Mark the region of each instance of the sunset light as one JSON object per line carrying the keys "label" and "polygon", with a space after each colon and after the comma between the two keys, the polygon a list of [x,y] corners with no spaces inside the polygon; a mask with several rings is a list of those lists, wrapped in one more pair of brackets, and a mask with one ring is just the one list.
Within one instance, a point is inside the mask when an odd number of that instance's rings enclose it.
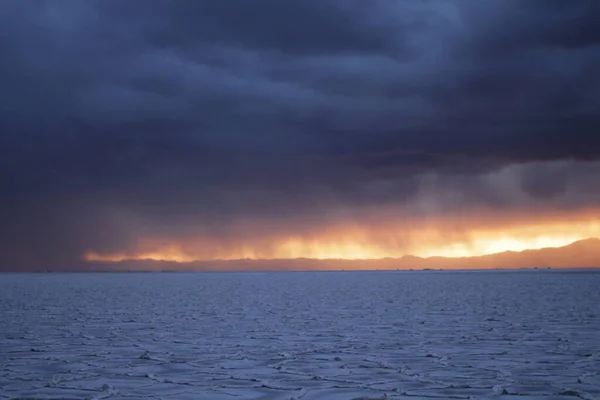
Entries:
{"label": "sunset light", "polygon": [[[437,229],[430,227],[419,229],[402,229],[390,227],[380,227],[379,233],[369,242],[369,229],[349,225],[343,229],[331,230],[327,235],[300,236],[276,239],[266,244],[262,242],[254,245],[251,239],[241,245],[233,243],[229,246],[200,239],[183,241],[179,243],[165,243],[159,240],[140,241],[141,245],[138,251],[109,254],[104,254],[92,251],[87,252],[84,257],[88,261],[156,260],[183,262],[214,260],[261,259],[294,259],[298,258],[364,260],[370,259],[399,258],[407,255],[421,257],[473,257],[510,251],[519,251],[566,246],[576,241],[600,236],[600,223],[595,219],[572,221],[567,220],[529,226],[515,226],[498,229],[473,228],[460,234],[445,232],[443,224]],[[216,247],[220,251],[209,251]]]}

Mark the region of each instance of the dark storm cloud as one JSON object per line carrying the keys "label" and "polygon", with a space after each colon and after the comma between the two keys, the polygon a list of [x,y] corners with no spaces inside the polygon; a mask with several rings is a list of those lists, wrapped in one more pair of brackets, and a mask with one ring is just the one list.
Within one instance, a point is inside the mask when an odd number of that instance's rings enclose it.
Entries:
{"label": "dark storm cloud", "polygon": [[[592,160],[599,157],[600,31],[596,23],[600,8],[594,1],[351,1],[261,0],[224,2],[193,0],[165,1],[19,1],[0,3],[0,159],[3,244],[0,248],[13,263],[72,262],[88,247],[111,251],[150,230],[174,234],[196,224],[216,235],[228,236],[228,223],[242,216],[288,220],[325,221],[335,209],[359,209],[378,204],[403,204],[423,195],[422,174],[436,174],[439,187],[459,187],[475,201],[494,207],[518,207],[519,201],[502,190],[502,184],[489,184],[493,172],[513,162]],[[532,166],[515,179],[529,198],[550,201],[575,190],[564,174],[554,181],[544,167]],[[569,199],[569,204],[597,204],[597,192]],[[439,189],[429,195],[443,196]]]}
{"label": "dark storm cloud", "polygon": [[371,13],[370,6],[356,2],[347,2],[338,0],[319,2],[260,0],[253,2],[226,3],[201,1],[157,2],[149,7],[147,2],[138,0],[131,2],[99,2],[99,6],[113,17],[125,24],[136,18],[140,28],[138,32],[151,46],[186,49],[193,49],[202,44],[232,45],[257,50],[284,52],[288,54],[303,54],[353,52],[378,52],[395,47],[389,37],[393,31],[391,26],[382,26],[375,20],[372,24],[364,15]]}

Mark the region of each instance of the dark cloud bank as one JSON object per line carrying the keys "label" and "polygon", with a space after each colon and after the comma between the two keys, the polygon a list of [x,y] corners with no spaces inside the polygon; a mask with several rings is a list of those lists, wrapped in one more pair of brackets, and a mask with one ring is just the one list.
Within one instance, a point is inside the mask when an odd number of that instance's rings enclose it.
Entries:
{"label": "dark cloud bank", "polygon": [[453,213],[453,204],[444,198],[444,188],[460,189],[464,204],[488,210],[595,207],[600,204],[598,182],[600,147],[600,2],[559,0],[491,1],[236,0],[225,2],[197,0],[131,0],[49,1],[17,0],[0,2],[0,255],[0,269],[73,267],[87,249],[109,253],[132,247],[140,236],[184,237],[195,234],[236,241],[235,221],[246,218],[265,223],[275,234],[336,221],[339,217],[360,219],[372,209],[391,206],[401,216],[405,206],[426,197],[438,202],[435,214]]}

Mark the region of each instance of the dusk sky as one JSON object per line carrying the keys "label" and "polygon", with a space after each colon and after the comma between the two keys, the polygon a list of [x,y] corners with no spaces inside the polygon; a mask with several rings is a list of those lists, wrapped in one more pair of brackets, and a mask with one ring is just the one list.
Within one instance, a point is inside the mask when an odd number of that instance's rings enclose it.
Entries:
{"label": "dusk sky", "polygon": [[85,268],[86,260],[161,259],[176,261],[251,258],[372,258],[439,255],[462,256],[563,245],[600,234],[600,1],[591,0],[371,0],[86,0],[7,0],[0,3],[0,270]]}

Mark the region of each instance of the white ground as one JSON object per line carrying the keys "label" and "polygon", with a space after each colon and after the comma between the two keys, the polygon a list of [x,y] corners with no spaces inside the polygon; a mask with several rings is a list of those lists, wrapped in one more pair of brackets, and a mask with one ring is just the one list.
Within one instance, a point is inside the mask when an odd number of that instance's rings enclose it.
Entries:
{"label": "white ground", "polygon": [[397,398],[510,399],[600,399],[600,273],[514,272],[431,272],[305,273],[62,274],[0,275],[0,398],[57,399],[258,399],[349,400],[360,396]]}

